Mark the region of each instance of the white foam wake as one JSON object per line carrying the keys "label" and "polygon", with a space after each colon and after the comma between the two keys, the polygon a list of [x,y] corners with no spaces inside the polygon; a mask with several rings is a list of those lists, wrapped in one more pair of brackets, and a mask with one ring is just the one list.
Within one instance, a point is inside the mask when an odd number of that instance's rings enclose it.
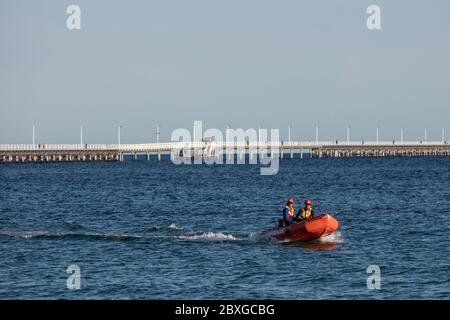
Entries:
{"label": "white foam wake", "polygon": [[343,237],[340,231],[336,231],[331,234],[326,236],[324,236],[314,241],[324,243],[343,243],[344,241]]}
{"label": "white foam wake", "polygon": [[179,227],[174,223],[170,224],[169,227],[171,229],[182,230],[184,229]]}
{"label": "white foam wake", "polygon": [[179,236],[175,238],[185,240],[202,241],[234,241],[239,240],[239,239],[231,235],[224,234],[220,232],[214,233],[216,232],[206,232],[198,235],[184,236]]}

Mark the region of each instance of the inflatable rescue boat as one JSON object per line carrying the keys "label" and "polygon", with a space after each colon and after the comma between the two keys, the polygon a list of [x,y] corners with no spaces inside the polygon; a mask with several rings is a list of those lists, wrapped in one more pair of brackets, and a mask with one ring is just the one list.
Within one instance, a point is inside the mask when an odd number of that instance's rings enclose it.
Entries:
{"label": "inflatable rescue boat", "polygon": [[295,222],[288,226],[281,226],[269,229],[263,232],[263,235],[285,241],[312,241],[331,234],[338,229],[339,225],[338,221],[329,214],[322,214],[316,217],[298,222]]}

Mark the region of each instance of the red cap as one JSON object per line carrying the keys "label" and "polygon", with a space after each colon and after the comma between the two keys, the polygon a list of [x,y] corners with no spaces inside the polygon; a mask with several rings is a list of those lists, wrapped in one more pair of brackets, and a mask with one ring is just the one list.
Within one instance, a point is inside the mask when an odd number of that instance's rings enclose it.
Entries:
{"label": "red cap", "polygon": [[294,203],[294,198],[290,197],[288,200],[288,203]]}
{"label": "red cap", "polygon": [[312,204],[311,200],[307,199],[307,201],[306,199],[304,203],[306,204],[304,205],[311,205]]}

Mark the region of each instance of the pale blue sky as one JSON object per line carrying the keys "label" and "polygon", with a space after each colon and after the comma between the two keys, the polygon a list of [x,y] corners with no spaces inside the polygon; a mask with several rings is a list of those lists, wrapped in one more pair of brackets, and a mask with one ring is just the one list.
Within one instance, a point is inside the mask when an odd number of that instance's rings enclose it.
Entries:
{"label": "pale blue sky", "polygon": [[[204,120],[204,127],[224,128],[227,124],[244,128],[262,126],[285,129],[281,134],[285,139],[289,123],[293,125],[292,138],[306,140],[314,139],[314,124],[319,123],[321,139],[346,139],[346,126],[351,125],[352,139],[374,139],[376,126],[381,126],[381,137],[387,140],[399,137],[401,126],[406,127],[406,139],[420,139],[423,135],[423,128],[429,127],[429,139],[439,140],[443,126],[450,133],[450,1],[434,0],[373,1],[357,0],[322,1],[228,0],[172,0],[168,1],[54,0],[0,0],[0,143],[31,143],[31,125],[37,124],[37,143],[78,143],[80,123],[85,125],[85,141],[89,143],[116,142],[117,125],[123,124],[122,143],[154,142],[155,125],[160,122],[162,139],[168,140],[173,129],[182,127],[191,128],[192,120]],[[82,12],[82,31],[66,30],[66,7],[71,4],[80,5]],[[378,4],[382,11],[382,31],[369,31],[366,27],[366,8],[371,4]]]}

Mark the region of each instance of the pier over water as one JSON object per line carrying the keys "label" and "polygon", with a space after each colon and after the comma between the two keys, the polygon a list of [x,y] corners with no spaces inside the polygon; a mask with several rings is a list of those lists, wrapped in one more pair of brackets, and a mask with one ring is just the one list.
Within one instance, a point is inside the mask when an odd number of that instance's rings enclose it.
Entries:
{"label": "pier over water", "polygon": [[181,156],[188,154],[198,157],[215,155],[234,156],[242,157],[247,155],[251,158],[261,152],[271,156],[297,158],[311,157],[315,158],[330,157],[375,157],[398,156],[450,156],[450,143],[446,141],[410,141],[406,142],[388,141],[367,142],[361,141],[291,142],[220,142],[202,141],[200,142],[174,142],[139,144],[34,144],[0,145],[0,163],[54,162],[97,161],[123,161],[125,155],[131,156],[131,159],[137,160],[139,155],[145,156],[145,159],[150,160],[154,157],[157,160],[161,160],[161,154],[167,154]]}

